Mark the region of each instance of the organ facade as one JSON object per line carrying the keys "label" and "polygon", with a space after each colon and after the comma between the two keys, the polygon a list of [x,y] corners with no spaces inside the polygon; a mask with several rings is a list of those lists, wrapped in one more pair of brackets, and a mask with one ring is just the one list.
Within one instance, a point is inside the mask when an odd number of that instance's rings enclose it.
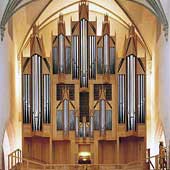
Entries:
{"label": "organ facade", "polygon": [[[23,156],[27,158],[38,160],[46,163],[63,164],[76,164],[80,163],[103,164],[124,164],[136,161],[144,160],[146,156],[146,126],[145,122],[146,116],[146,108],[145,93],[146,95],[145,59],[137,55],[137,37],[133,24],[129,29],[129,34],[124,43],[124,56],[119,59],[116,55],[116,50],[123,50],[116,46],[116,36],[110,34],[110,24],[108,15],[103,16],[102,30],[101,35],[97,35],[97,21],[89,21],[89,7],[87,1],[81,1],[79,5],[79,21],[71,21],[71,35],[66,35],[66,31],[64,19],[62,15],[59,16],[58,26],[58,34],[52,36],[52,42],[43,42],[38,33],[38,27],[34,26],[32,34],[30,38],[30,57],[22,57],[22,98],[23,112],[22,116],[23,126],[23,139],[22,143],[23,147]],[[51,57],[45,57],[45,43],[52,43]]]}

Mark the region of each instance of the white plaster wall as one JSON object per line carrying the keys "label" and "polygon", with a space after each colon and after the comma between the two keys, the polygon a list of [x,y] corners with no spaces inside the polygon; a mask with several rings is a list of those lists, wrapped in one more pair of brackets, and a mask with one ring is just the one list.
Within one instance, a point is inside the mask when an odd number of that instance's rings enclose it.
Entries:
{"label": "white plaster wall", "polygon": [[2,153],[2,148],[3,138],[8,117],[9,117],[10,103],[10,70],[9,57],[10,59],[9,52],[9,46],[10,44],[8,40],[8,36],[6,35],[5,34],[5,38],[3,42],[0,42],[0,170],[2,167],[2,157],[1,159]]}
{"label": "white plaster wall", "polygon": [[[166,41],[164,36],[164,32],[163,31],[156,45],[156,52],[157,56],[155,56],[159,58],[159,82],[156,83],[159,83],[159,114],[160,118],[162,121],[165,134],[165,137],[167,146],[169,145],[170,135],[170,30],[169,28],[168,37],[168,41]],[[166,14],[169,23],[170,25],[170,9],[169,11],[170,5],[170,1],[168,0],[162,0],[161,2]]]}

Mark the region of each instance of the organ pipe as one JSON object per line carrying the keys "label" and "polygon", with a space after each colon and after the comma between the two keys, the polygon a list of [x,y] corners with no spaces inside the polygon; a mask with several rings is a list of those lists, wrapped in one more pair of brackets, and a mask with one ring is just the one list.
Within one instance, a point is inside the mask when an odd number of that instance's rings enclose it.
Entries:
{"label": "organ pipe", "polygon": [[104,66],[104,74],[109,74],[110,72],[110,54],[109,53],[110,49],[109,44],[110,44],[109,39],[109,35],[105,34],[107,35],[104,35],[104,40],[103,49],[104,57],[103,55],[104,59],[103,58]]}
{"label": "organ pipe", "polygon": [[59,67],[58,70],[59,68],[59,73],[65,73],[65,39],[63,34],[60,34],[58,38],[58,43],[59,57]]}
{"label": "organ pipe", "polygon": [[119,123],[125,123],[125,75],[121,75],[121,73],[118,77],[118,99],[119,111],[118,109],[119,113]]}
{"label": "organ pipe", "polygon": [[94,135],[94,117],[92,116],[90,116],[90,129],[89,136],[92,138]]}
{"label": "organ pipe", "polygon": [[96,77],[96,37],[94,36],[89,36],[89,67],[90,65],[89,74],[89,79],[95,79]]}
{"label": "organ pipe", "polygon": [[69,131],[69,100],[68,99],[64,99],[63,104],[63,110],[64,114],[63,115],[64,129],[63,128],[64,132],[64,136],[67,136]]}
{"label": "organ pipe", "polygon": [[77,36],[73,36],[72,39],[72,59],[73,57],[72,62],[72,75],[73,79],[78,79],[79,77],[79,37]]}
{"label": "organ pipe", "polygon": [[23,122],[26,123],[30,123],[31,119],[31,98],[30,94],[31,90],[31,75],[27,74],[24,74],[23,77]]}
{"label": "organ pipe", "polygon": [[80,87],[88,87],[88,40],[87,42],[88,34],[87,30],[88,28],[88,24],[87,20],[83,19],[80,22],[80,70],[81,68],[80,73]]}
{"label": "organ pipe", "polygon": [[50,123],[50,76],[48,74],[44,74],[46,75],[43,75],[43,98],[44,96],[43,105],[43,109],[44,107],[43,111],[44,115],[43,113],[44,120],[43,118],[45,124],[46,123]]}
{"label": "organ pipe", "polygon": [[138,75],[137,79],[138,77],[138,122],[140,123],[144,123],[145,121],[145,86],[144,75]]}
{"label": "organ pipe", "polygon": [[127,120],[127,129],[130,130],[135,130],[136,128],[136,81],[135,83],[136,79],[136,71],[135,60],[135,56],[131,55],[127,57],[127,113],[128,111]]}
{"label": "organ pipe", "polygon": [[75,118],[75,128],[76,132],[75,133],[76,137],[79,137],[79,117],[77,115]]}
{"label": "organ pipe", "polygon": [[41,77],[42,71],[42,61],[41,56],[37,55],[33,55],[32,58],[32,112],[33,116],[32,123],[33,131],[36,131],[41,130],[41,121],[42,105],[42,89],[41,91],[42,83]]}
{"label": "organ pipe", "polygon": [[106,127],[106,101],[103,99],[101,99],[100,102],[100,132],[101,136],[104,136],[105,135]]}
{"label": "organ pipe", "polygon": [[86,136],[86,122],[83,122],[83,138],[87,137]]}

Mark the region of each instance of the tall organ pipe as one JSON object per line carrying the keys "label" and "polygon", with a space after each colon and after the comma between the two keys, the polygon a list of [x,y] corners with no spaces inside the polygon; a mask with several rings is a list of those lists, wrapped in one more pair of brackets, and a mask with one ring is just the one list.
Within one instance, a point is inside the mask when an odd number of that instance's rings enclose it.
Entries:
{"label": "tall organ pipe", "polygon": [[33,131],[41,130],[41,121],[42,105],[42,92],[41,88],[42,82],[41,78],[42,70],[42,60],[40,56],[38,55],[33,55],[32,58],[32,112],[33,116],[32,123]]}
{"label": "tall organ pipe", "polygon": [[96,37],[94,36],[89,36],[89,66],[90,64],[89,77],[91,79],[95,79],[96,77]]}
{"label": "tall organ pipe", "polygon": [[109,43],[110,45],[109,39],[109,35],[105,34],[107,35],[104,35],[104,42],[103,40],[104,44],[103,47],[104,47],[103,51],[104,55],[103,54],[104,68],[104,74],[109,74],[110,72],[110,53],[109,55],[110,50]]}
{"label": "tall organ pipe", "polygon": [[68,99],[64,99],[63,104],[63,112],[64,112],[63,116],[64,130],[63,128],[64,132],[64,136],[67,136],[69,131],[69,100]]}
{"label": "tall organ pipe", "polygon": [[31,75],[27,74],[24,74],[23,77],[23,114],[24,112],[23,119],[23,123],[30,123],[31,119],[30,120],[31,116],[31,99],[30,95],[31,89]]}
{"label": "tall organ pipe", "polygon": [[101,136],[104,136],[105,135],[106,127],[106,101],[103,99],[101,99],[100,102],[100,132]]}
{"label": "tall organ pipe", "polygon": [[138,75],[138,119],[139,123],[144,123],[145,121],[145,88],[144,75]]}
{"label": "tall organ pipe", "polygon": [[88,29],[88,24],[87,20],[83,19],[80,22],[80,69],[81,67],[80,76],[80,86],[83,87],[88,87],[88,39],[87,41],[88,35],[87,31]]}
{"label": "tall organ pipe", "polygon": [[135,130],[136,128],[136,103],[135,105],[136,101],[136,90],[135,92],[136,86],[136,69],[135,60],[135,56],[131,55],[127,57],[127,109],[128,113],[127,118],[127,129],[130,130]]}
{"label": "tall organ pipe", "polygon": [[119,111],[119,123],[125,123],[125,75],[119,75],[118,78],[118,91],[119,89],[118,93],[118,97]]}
{"label": "tall organ pipe", "polygon": [[44,123],[50,123],[50,76],[48,74],[44,74],[46,75],[43,75],[43,94],[44,98],[43,103],[43,109],[44,107],[43,112],[44,113],[43,116]]}
{"label": "tall organ pipe", "polygon": [[72,68],[72,75],[73,79],[78,79],[79,77],[79,40],[78,42],[79,38],[78,36],[73,36],[72,39],[72,55],[73,59]]}
{"label": "tall organ pipe", "polygon": [[58,39],[58,43],[59,57],[59,67],[58,70],[59,68],[59,73],[65,73],[65,39],[63,34],[60,34]]}

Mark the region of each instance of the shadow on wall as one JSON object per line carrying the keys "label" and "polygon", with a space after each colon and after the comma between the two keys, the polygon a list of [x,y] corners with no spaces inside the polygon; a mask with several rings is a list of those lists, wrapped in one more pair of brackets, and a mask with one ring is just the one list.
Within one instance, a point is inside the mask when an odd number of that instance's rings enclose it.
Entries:
{"label": "shadow on wall", "polygon": [[10,152],[10,145],[9,138],[6,130],[4,134],[3,145],[3,158],[2,162],[3,160],[2,164],[4,165],[4,170],[8,170],[8,155]]}

